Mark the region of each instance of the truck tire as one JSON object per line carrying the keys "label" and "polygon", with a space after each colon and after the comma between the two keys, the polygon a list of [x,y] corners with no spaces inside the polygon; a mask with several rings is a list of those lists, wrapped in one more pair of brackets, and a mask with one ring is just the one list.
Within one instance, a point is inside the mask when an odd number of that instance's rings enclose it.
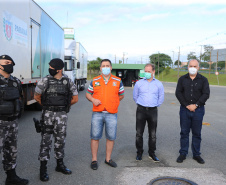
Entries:
{"label": "truck tire", "polygon": [[82,80],[81,87],[80,86],[80,91],[83,91],[85,88],[85,80]]}
{"label": "truck tire", "polygon": [[80,81],[78,81],[80,80],[76,81],[77,88],[78,94],[80,90]]}

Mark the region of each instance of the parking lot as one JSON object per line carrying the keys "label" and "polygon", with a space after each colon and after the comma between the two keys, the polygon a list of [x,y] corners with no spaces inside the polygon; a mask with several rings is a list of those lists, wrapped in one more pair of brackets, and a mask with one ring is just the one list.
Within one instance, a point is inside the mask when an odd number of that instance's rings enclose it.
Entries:
{"label": "parking lot", "polygon": [[[69,176],[64,175],[55,171],[56,162],[52,151],[51,158],[48,164],[48,172],[51,179],[45,184],[56,185],[60,184],[65,185],[83,184],[87,185],[94,184],[92,185],[135,184],[146,184],[156,177],[163,176],[168,176],[183,177],[191,180],[199,184],[212,184],[221,185],[226,184],[226,167],[225,163],[226,159],[225,151],[226,147],[226,87],[211,86],[211,94],[210,98],[207,102],[202,133],[202,144],[201,148],[202,156],[206,162],[203,166],[192,159],[192,154],[190,149],[186,160],[180,164],[175,162],[178,156],[180,132],[179,119],[179,103],[174,95],[176,83],[163,83],[165,90],[165,100],[158,113],[157,142],[157,147],[156,154],[160,160],[160,163],[154,163],[148,159],[148,140],[147,129],[145,129],[144,142],[144,149],[143,160],[140,162],[135,161],[136,154],[135,141],[135,119],[136,105],[132,98],[132,87],[125,87],[125,97],[120,105],[118,115],[118,128],[117,137],[112,155],[112,159],[116,161],[119,166],[115,169],[108,166],[104,163],[105,157],[105,136],[101,139],[99,148],[98,157],[99,166],[98,170],[94,171],[90,168],[91,157],[90,144],[90,124],[92,112],[92,105],[85,97],[85,91],[79,92],[79,102],[73,106],[69,114],[66,147],[65,165],[74,172]],[[38,158],[40,139],[40,135],[36,133],[32,120],[33,117],[40,117],[40,111],[26,111],[23,116],[19,121],[20,125],[19,132],[18,151],[18,165],[17,169],[18,175],[28,178],[31,184],[43,184],[39,179],[39,163]],[[1,164],[0,169],[0,184],[4,184],[5,175]]]}

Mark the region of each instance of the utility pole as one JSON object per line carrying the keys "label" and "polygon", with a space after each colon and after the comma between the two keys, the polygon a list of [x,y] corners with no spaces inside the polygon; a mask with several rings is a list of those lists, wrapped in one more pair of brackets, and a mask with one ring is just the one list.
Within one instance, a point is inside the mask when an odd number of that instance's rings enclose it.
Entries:
{"label": "utility pole", "polygon": [[201,65],[201,61],[202,49],[202,45],[199,46],[201,46],[200,55],[200,63]]}
{"label": "utility pole", "polygon": [[225,74],[226,72],[226,56],[225,58]]}
{"label": "utility pole", "polygon": [[123,63],[124,65],[124,60],[125,52],[123,52]]}
{"label": "utility pole", "polygon": [[173,52],[173,56],[172,67],[173,69],[174,61],[174,51],[171,52]]}
{"label": "utility pole", "polygon": [[179,47],[178,60],[178,75],[177,76],[179,80],[179,67],[180,55],[180,47]]}
{"label": "utility pole", "polygon": [[[126,52],[123,52],[123,58],[122,56],[123,64],[124,64],[125,59],[125,55],[129,53]],[[127,57],[128,57],[128,56],[127,55]]]}
{"label": "utility pole", "polygon": [[115,55],[115,65],[116,63],[116,53]]}
{"label": "utility pole", "polygon": [[[217,69],[218,57],[218,50],[217,52],[217,56],[216,69],[216,73],[218,70]],[[219,84],[219,80],[218,76],[220,75],[215,75],[217,76],[218,86]]]}
{"label": "utility pole", "polygon": [[218,52],[217,50],[217,56],[216,67],[216,71],[217,73],[217,69],[218,57]]}
{"label": "utility pole", "polygon": [[159,51],[158,53],[158,80],[159,78]]}
{"label": "utility pole", "polygon": [[209,68],[209,77],[210,79],[211,67],[212,64],[211,59],[211,52],[210,50],[210,55]]}
{"label": "utility pole", "polygon": [[142,56],[141,58],[141,65],[142,63]]}

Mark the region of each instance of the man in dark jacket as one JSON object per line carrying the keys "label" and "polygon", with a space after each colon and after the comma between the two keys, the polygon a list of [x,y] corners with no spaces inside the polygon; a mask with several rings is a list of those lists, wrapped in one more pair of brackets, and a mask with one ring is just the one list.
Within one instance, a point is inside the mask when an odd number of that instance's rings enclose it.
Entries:
{"label": "man in dark jacket", "polygon": [[199,67],[199,63],[196,59],[191,59],[188,65],[188,69],[189,73],[179,78],[176,90],[176,96],[180,103],[181,104],[180,109],[180,123],[181,129],[180,136],[181,134],[180,143],[180,147],[181,147],[179,152],[180,154],[176,161],[181,164],[186,158],[187,153],[188,155],[189,141],[189,135],[191,129],[192,131],[192,146],[191,144],[193,155],[193,159],[199,163],[204,165],[205,161],[201,157],[200,149],[201,141],[201,133],[203,117],[205,113],[205,109],[204,107],[205,103],[209,97],[210,93],[209,84],[207,78],[198,73]]}

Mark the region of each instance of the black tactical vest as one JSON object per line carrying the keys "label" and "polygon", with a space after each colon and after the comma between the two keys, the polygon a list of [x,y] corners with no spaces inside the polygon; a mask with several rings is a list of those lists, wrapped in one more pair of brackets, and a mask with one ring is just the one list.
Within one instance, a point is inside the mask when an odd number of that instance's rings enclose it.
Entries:
{"label": "black tactical vest", "polygon": [[16,116],[19,114],[21,107],[19,97],[20,99],[20,86],[14,76],[8,80],[8,83],[0,79],[0,116],[1,116],[9,117]]}
{"label": "black tactical vest", "polygon": [[41,102],[43,106],[49,107],[50,106],[61,106],[68,107],[70,104],[70,88],[69,79],[64,77],[60,80],[53,78],[46,77],[48,78],[47,85],[47,87],[42,96]]}

